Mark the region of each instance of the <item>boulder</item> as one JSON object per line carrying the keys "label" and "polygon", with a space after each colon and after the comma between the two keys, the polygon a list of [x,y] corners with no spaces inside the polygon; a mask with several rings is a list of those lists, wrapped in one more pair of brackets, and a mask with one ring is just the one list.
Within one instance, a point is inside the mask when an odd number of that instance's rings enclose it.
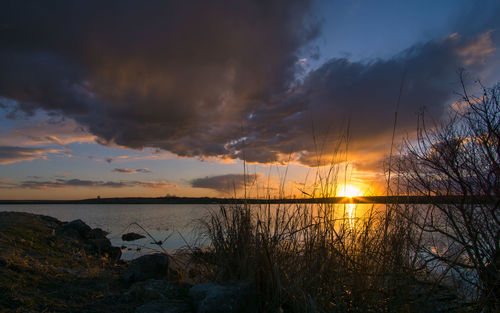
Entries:
{"label": "boulder", "polygon": [[155,279],[160,279],[167,278],[170,272],[169,265],[169,258],[166,254],[160,253],[145,255],[133,260],[129,265],[127,270],[123,276],[124,280],[128,282],[134,282],[141,281],[154,278]]}
{"label": "boulder", "polygon": [[92,228],[88,235],[90,239],[103,239],[107,238],[108,233],[99,228],[94,228],[93,230]]}
{"label": "boulder", "polygon": [[171,299],[188,299],[189,285],[185,283],[180,283],[168,281],[161,279],[150,279],[148,280],[134,283],[121,297],[124,302],[132,302],[141,301],[145,302],[156,301],[165,301]]}
{"label": "boulder", "polygon": [[41,215],[37,215],[29,213],[15,212],[0,212],[0,229],[4,229],[7,227],[16,227],[20,226],[24,228],[39,231],[51,230],[60,226],[64,224],[64,223],[52,217]]}
{"label": "boulder", "polygon": [[[92,231],[82,222],[64,223],[49,217],[25,213],[9,212],[0,212],[0,312],[133,312],[134,308],[121,302],[119,296],[126,286],[119,281],[125,266],[112,264],[96,255],[88,253],[98,246],[106,249],[110,248],[102,230]],[[100,242],[92,243],[87,234]]]}
{"label": "boulder", "polygon": [[89,238],[89,234],[90,234],[92,229],[80,219],[65,223],[61,226],[59,227],[58,231],[63,234],[67,236],[73,237],[79,239],[85,239]]}
{"label": "boulder", "polygon": [[132,233],[127,233],[122,235],[122,240],[125,241],[134,241],[139,239],[146,238],[143,235],[131,232]]}
{"label": "boulder", "polygon": [[59,227],[56,232],[60,237],[69,237],[75,239],[85,246],[86,253],[95,254],[108,257],[115,262],[119,260],[121,256],[121,249],[117,247],[113,247],[106,235],[108,233],[99,228],[92,229],[92,228],[82,221],[78,219],[64,224]]}
{"label": "boulder", "polygon": [[245,280],[247,281],[238,281],[228,282],[224,284],[208,283],[199,284],[192,287],[189,292],[192,301],[197,313],[256,313],[257,311],[255,288],[254,282]]}
{"label": "boulder", "polygon": [[89,239],[89,252],[98,254],[99,255],[104,256],[108,256],[111,260],[115,262],[119,260],[121,256],[122,253],[120,248],[118,247],[113,247],[108,239],[104,237],[105,238]]}

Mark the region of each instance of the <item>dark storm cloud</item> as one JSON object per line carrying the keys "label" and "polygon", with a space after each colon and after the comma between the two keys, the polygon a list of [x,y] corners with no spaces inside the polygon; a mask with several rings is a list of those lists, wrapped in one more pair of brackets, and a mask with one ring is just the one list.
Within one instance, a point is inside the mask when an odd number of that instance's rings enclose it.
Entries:
{"label": "dark storm cloud", "polygon": [[319,143],[313,142],[313,135],[326,137],[325,140],[333,141],[339,128],[346,125],[345,121],[350,116],[350,148],[353,153],[367,153],[377,150],[387,150],[387,141],[381,142],[392,130],[399,89],[403,75],[405,75],[402,95],[398,118],[398,126],[407,130],[414,130],[416,123],[416,114],[422,108],[436,120],[440,118],[458,86],[457,70],[464,64],[464,57],[459,53],[477,42],[474,40],[467,41],[456,37],[414,46],[389,60],[377,60],[373,62],[351,62],[347,59],[332,59],[308,75],[301,86],[282,99],[278,99],[274,105],[262,107],[255,110],[250,121],[247,137],[233,146],[233,150],[242,151],[238,154],[245,157],[248,161],[265,162],[272,159],[277,160],[279,153],[302,152],[301,162],[314,165],[316,153],[320,153],[321,138]]}
{"label": "dark storm cloud", "polygon": [[318,34],[318,23],[308,21],[309,1],[151,1],[139,5],[138,1],[58,1],[43,3],[36,1],[14,1],[2,2],[0,17],[1,24],[0,35],[0,96],[18,101],[20,109],[31,113],[40,108],[72,117],[99,137],[101,143],[114,143],[132,148],[153,147],[162,148],[184,156],[212,156],[228,154],[225,144],[241,134],[241,121],[261,102],[269,100],[272,95],[281,93],[294,83],[294,73],[300,51]]}
{"label": "dark storm cloud", "polygon": [[208,177],[195,179],[191,182],[191,186],[197,188],[207,188],[215,190],[221,192],[225,192],[238,191],[244,187],[245,183],[249,186],[253,184],[259,176],[257,175],[249,175],[237,174],[228,174],[224,175],[214,176]]}
{"label": "dark storm cloud", "polygon": [[44,181],[35,180],[24,181],[20,183],[11,183],[0,185],[0,188],[7,188],[14,189],[18,188],[27,189],[45,189],[77,187],[95,187],[118,188],[143,187],[144,188],[177,188],[176,184],[164,181],[99,181],[75,179],[54,179],[56,180]]}
{"label": "dark storm cloud", "polygon": [[122,168],[117,168],[113,169],[113,172],[128,174],[146,173],[151,173],[151,171],[147,168],[134,169]]}
{"label": "dark storm cloud", "polygon": [[123,182],[103,181],[97,181],[74,179],[68,179],[70,180],[62,179],[55,179],[57,180],[45,181],[23,181],[20,185],[19,183],[19,188],[34,189],[54,188],[75,187],[104,187],[119,188],[128,187],[129,185]]}
{"label": "dark storm cloud", "polygon": [[24,161],[31,161],[37,159],[45,159],[48,155],[53,154],[59,154],[64,152],[60,149],[40,148],[17,147],[15,146],[0,146],[0,165],[5,164],[9,164]]}
{"label": "dark storm cloud", "polygon": [[42,109],[73,118],[98,138],[98,142],[136,148],[150,147],[164,149],[182,156],[200,157],[219,156],[244,159],[251,162],[275,162],[297,152],[299,162],[314,165],[314,154],[324,152],[312,139],[320,135],[330,141],[351,116],[351,152],[375,158],[387,150],[386,139],[391,130],[401,77],[406,72],[399,119],[401,128],[415,125],[415,113],[423,106],[438,120],[457,85],[457,68],[466,65],[473,70],[479,69],[498,44],[498,32],[488,32],[500,22],[474,23],[474,30],[444,39],[418,44],[390,59],[356,62],[345,59],[333,59],[303,77],[303,81],[296,81],[300,58],[307,57],[311,42],[318,34],[318,24],[311,18],[309,1],[149,1],[140,5],[135,1],[9,1],[3,1],[0,8],[0,96],[12,103],[17,101],[19,110],[29,113]]}

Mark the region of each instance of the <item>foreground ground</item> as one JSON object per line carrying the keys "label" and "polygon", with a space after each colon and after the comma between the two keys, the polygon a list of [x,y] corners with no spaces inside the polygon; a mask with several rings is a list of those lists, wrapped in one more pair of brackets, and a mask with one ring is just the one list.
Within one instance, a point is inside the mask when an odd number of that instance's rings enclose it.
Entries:
{"label": "foreground ground", "polygon": [[[284,272],[278,277],[279,281],[288,281],[279,288],[272,284],[272,289],[266,289],[265,283],[270,274],[278,273],[277,263],[273,263],[272,270],[266,273],[264,267],[259,267],[256,275],[235,275],[218,283],[199,283],[194,286],[184,281],[197,282],[211,280],[218,274],[233,271],[237,266],[261,264],[255,255],[236,253],[242,259],[235,259],[235,255],[227,252],[228,239],[219,254],[193,250],[182,259],[178,256],[174,259],[164,254],[146,255],[128,263],[120,260],[121,248],[112,247],[104,232],[99,229],[92,229],[80,220],[64,223],[50,217],[19,212],[0,212],[0,312],[91,312],[184,313],[193,312],[214,313],[299,312],[304,312],[303,305],[295,305],[294,294],[273,305],[274,295],[301,289]],[[325,281],[331,288],[318,290],[315,294],[319,300],[329,300],[324,311],[339,312],[401,312],[401,308],[406,312],[472,312],[472,306],[467,305],[444,285],[409,282],[393,287],[396,297],[383,297],[386,290],[377,291],[376,296],[359,288],[365,285],[360,281],[354,281],[350,288],[334,289],[343,281],[348,283],[356,277],[351,274],[340,276],[328,276]],[[332,274],[347,269],[333,264],[323,273]],[[286,255],[301,265],[304,261],[303,256],[294,253]],[[325,259],[316,258],[315,253],[312,266],[317,263],[325,264]],[[197,263],[181,262],[194,259],[205,258],[205,262]],[[322,277],[310,272],[297,277]],[[313,308],[306,311],[319,312],[314,307],[318,301],[311,301]],[[353,291],[359,292],[360,298],[355,297]],[[388,304],[382,303],[385,299],[393,301]],[[253,246],[247,245],[243,249],[249,250]],[[220,271],[214,274],[213,268]],[[316,272],[318,267],[311,266]]]}
{"label": "foreground ground", "polygon": [[[25,213],[0,212],[0,312],[134,312],[148,300],[148,295],[137,291],[138,287],[122,279],[128,264],[118,260],[121,253],[119,248],[113,248],[105,237],[105,233],[98,229],[91,230],[84,223],[63,223],[53,218]],[[188,290],[187,286],[176,285],[175,293],[169,292],[176,297],[174,302],[185,303],[184,308],[188,307],[186,297]],[[156,285],[160,284],[163,288],[170,282],[152,281]],[[142,281],[143,286],[151,283]]]}

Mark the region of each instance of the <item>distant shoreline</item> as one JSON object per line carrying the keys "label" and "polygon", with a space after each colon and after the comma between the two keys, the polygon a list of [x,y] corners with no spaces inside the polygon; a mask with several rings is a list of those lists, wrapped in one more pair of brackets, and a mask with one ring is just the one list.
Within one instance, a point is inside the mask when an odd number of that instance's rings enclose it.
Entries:
{"label": "distant shoreline", "polygon": [[99,198],[75,200],[0,200],[0,205],[23,204],[301,204],[332,203],[341,204],[345,203],[360,204],[439,204],[466,203],[489,204],[497,203],[500,199],[492,196],[424,196],[369,196],[365,197],[355,197],[351,198],[343,197],[315,198],[283,199],[252,199],[230,198],[192,197],[159,197],[155,198],[137,197],[115,198]]}

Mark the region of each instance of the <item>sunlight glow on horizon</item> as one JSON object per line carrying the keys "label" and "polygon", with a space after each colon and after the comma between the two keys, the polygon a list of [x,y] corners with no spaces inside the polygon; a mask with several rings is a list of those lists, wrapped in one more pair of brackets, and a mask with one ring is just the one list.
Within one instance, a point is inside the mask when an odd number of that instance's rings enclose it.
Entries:
{"label": "sunlight glow on horizon", "polygon": [[360,188],[354,185],[350,184],[342,184],[337,187],[337,196],[340,197],[347,197],[349,198],[362,196],[364,194],[363,193]]}

